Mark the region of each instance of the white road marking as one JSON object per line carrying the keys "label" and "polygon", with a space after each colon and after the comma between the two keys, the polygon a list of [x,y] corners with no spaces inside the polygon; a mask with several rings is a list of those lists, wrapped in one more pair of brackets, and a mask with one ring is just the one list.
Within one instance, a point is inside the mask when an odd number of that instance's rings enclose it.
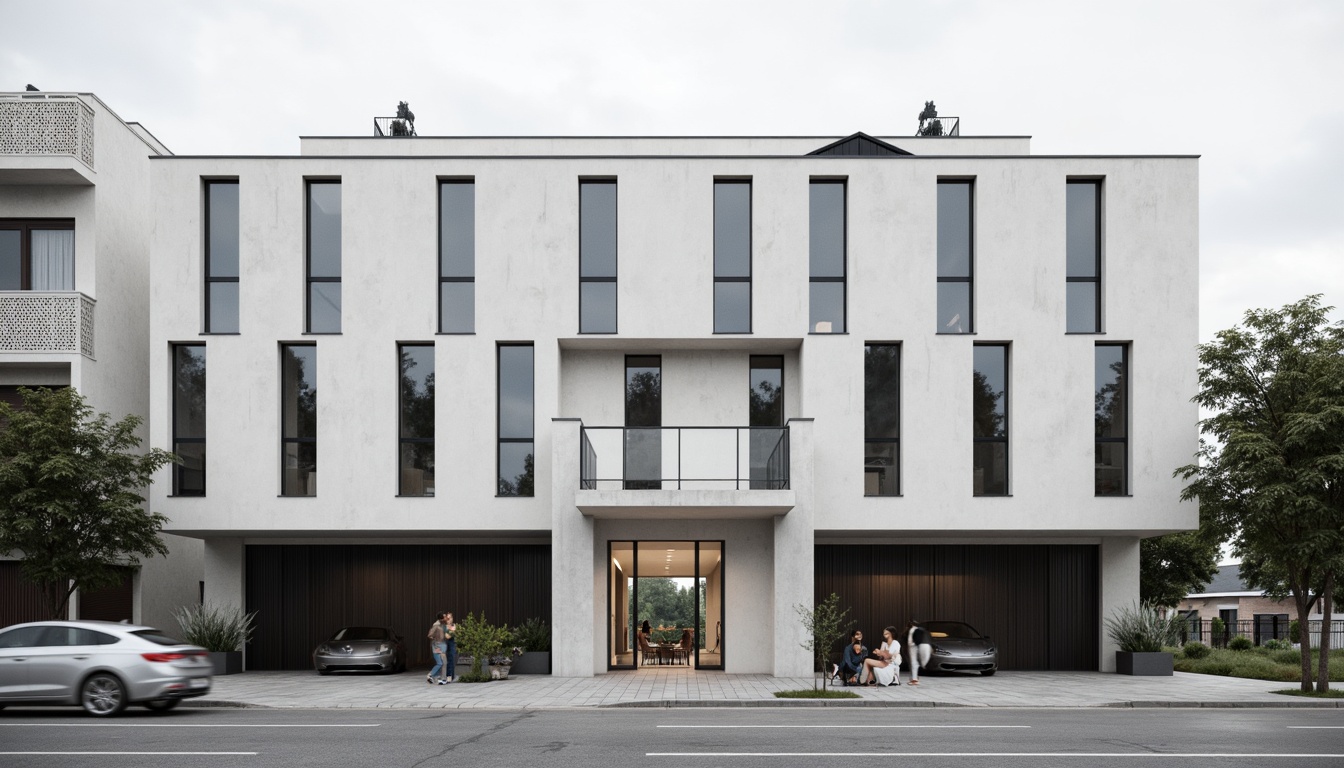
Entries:
{"label": "white road marking", "polygon": [[123,752],[105,751],[13,751],[9,752],[0,752],[0,755],[25,756],[163,756],[256,756],[258,752],[196,752],[174,751],[155,752],[143,751],[127,751]]}
{"label": "white road marking", "polygon": [[748,728],[822,728],[826,729],[843,728],[923,728],[946,729],[1028,729],[1032,727],[1028,725],[958,725],[878,724],[864,725],[860,724],[838,725],[784,725],[780,724],[754,725],[657,725],[656,728],[698,728],[721,729]]}
{"label": "white road marking", "polygon": [[1344,729],[1344,726],[1287,726],[1287,728],[1294,729]]}
{"label": "white road marking", "polygon": [[0,727],[32,728],[39,727],[102,728],[353,728],[378,727],[382,724],[256,724],[170,723],[38,723],[0,723]]}
{"label": "white road marking", "polygon": [[797,752],[654,752],[646,753],[646,757],[870,757],[906,758],[911,757],[975,757],[1020,758],[1065,757],[1106,758],[1235,758],[1255,759],[1276,758],[1344,758],[1344,753],[1141,753],[1025,752],[985,752],[981,753],[961,752],[918,752],[890,751],[886,752],[831,752],[819,753]]}

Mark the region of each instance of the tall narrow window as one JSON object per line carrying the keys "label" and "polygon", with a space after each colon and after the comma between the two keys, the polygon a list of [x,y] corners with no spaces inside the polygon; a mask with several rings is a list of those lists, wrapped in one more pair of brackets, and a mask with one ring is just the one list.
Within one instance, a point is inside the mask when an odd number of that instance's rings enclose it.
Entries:
{"label": "tall narrow window", "polygon": [[339,333],[341,328],[342,286],[342,232],[341,185],[339,181],[310,181],[308,185],[308,256],[307,260],[308,282],[307,308],[308,312],[308,331],[312,333]]}
{"label": "tall narrow window", "polygon": [[317,477],[317,349],[315,345],[281,344],[282,496],[315,496]]}
{"label": "tall narrow window", "polygon": [[1095,494],[1099,496],[1128,495],[1127,469],[1128,367],[1127,354],[1128,346],[1121,344],[1098,344],[1095,348]]}
{"label": "tall narrow window", "polygon": [[74,255],[75,239],[74,222],[70,220],[0,220],[0,290],[74,291]]}
{"label": "tall narrow window", "polygon": [[973,349],[973,440],[974,496],[1006,495],[1008,490],[1009,410],[1008,387],[1008,345],[976,345]]}
{"label": "tall narrow window", "polygon": [[866,496],[899,496],[900,432],[900,346],[896,344],[870,344],[865,346],[865,377],[864,492]]}
{"label": "tall narrow window", "polygon": [[1101,259],[1100,236],[1100,181],[1069,181],[1066,185],[1066,237],[1067,241],[1066,314],[1066,331],[1073,333],[1096,333],[1101,331],[1101,310],[1100,273]]}
{"label": "tall narrow window", "polygon": [[173,465],[173,494],[177,496],[204,496],[206,491],[206,346],[199,344],[182,344],[172,346],[173,374],[173,412],[172,416],[173,450],[183,461]]}
{"label": "tall narrow window", "polygon": [[617,333],[617,185],[615,180],[580,181],[580,333]]}
{"label": "tall narrow window", "polygon": [[767,356],[751,355],[750,360],[749,422],[750,430],[749,469],[749,489],[787,489],[788,465],[787,444],[785,440],[785,406],[782,356]]}
{"label": "tall narrow window", "polygon": [[662,487],[661,372],[661,356],[626,356],[625,374],[624,487],[628,489],[658,489]]}
{"label": "tall narrow window", "polygon": [[532,344],[499,344],[497,354],[498,438],[498,496],[534,496],[534,349]]}
{"label": "tall narrow window", "polygon": [[237,333],[239,329],[239,187],[238,181],[211,181],[205,183],[206,203],[206,261],[205,332],[210,333]]}
{"label": "tall narrow window", "polygon": [[752,187],[750,181],[733,180],[714,182],[714,333],[751,333],[751,260],[751,205]]}
{"label": "tall narrow window", "polygon": [[404,344],[398,346],[399,366],[399,496],[435,496],[435,347],[428,344]]}
{"label": "tall narrow window", "polygon": [[974,282],[973,213],[974,187],[971,181],[939,181],[937,187],[937,333],[972,333],[974,329],[973,305],[974,301]]}
{"label": "tall narrow window", "polygon": [[846,333],[846,260],[847,240],[846,217],[846,183],[842,180],[813,180],[810,185],[809,228],[809,261],[810,265],[809,330],[813,333]]}
{"label": "tall narrow window", "polygon": [[440,260],[439,301],[441,333],[473,333],[475,304],[474,275],[475,260],[474,253],[474,181],[444,181],[439,184],[440,204]]}

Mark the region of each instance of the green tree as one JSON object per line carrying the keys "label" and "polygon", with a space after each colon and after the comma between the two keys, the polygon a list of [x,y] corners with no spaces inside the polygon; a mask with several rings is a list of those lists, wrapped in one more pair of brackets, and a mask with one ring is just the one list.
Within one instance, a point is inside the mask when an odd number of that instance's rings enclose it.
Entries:
{"label": "green tree", "polygon": [[[1201,390],[1194,400],[1215,414],[1200,423],[1212,441],[1202,440],[1196,463],[1179,468],[1176,473],[1190,482],[1182,494],[1183,499],[1197,499],[1214,527],[1229,537],[1234,554],[1255,564],[1251,571],[1257,580],[1279,581],[1292,594],[1301,626],[1306,626],[1313,587],[1319,587],[1322,613],[1328,617],[1344,548],[1344,323],[1330,323],[1318,294],[1276,310],[1248,310],[1242,325],[1219,333],[1213,342],[1199,346]],[[1329,631],[1320,633],[1318,691],[1328,691]],[[1302,653],[1302,691],[1312,688],[1311,653]]]}
{"label": "green tree", "polygon": [[168,518],[146,510],[140,490],[149,486],[154,472],[177,459],[173,454],[155,448],[144,454],[136,451],[142,441],[134,434],[142,420],[132,414],[113,424],[108,413],[97,414],[73,388],[21,390],[22,409],[0,403],[0,551],[21,553],[24,578],[40,586],[51,618],[63,616],[71,595],[78,589],[96,589],[120,583],[122,566],[138,566],[140,558],[168,554],[158,533]]}
{"label": "green tree", "polygon": [[[800,646],[812,653],[821,671],[821,689],[826,690],[829,679],[827,662],[836,644],[844,641],[855,623],[853,620],[845,622],[850,609],[839,610],[839,596],[832,592],[828,597],[811,609],[800,603],[795,608],[804,626],[808,638]],[[814,677],[814,690],[817,683]]]}
{"label": "green tree", "polygon": [[1186,595],[1198,591],[1209,583],[1216,571],[1220,552],[1220,544],[1216,537],[1204,531],[1187,531],[1142,540],[1140,546],[1140,602],[1173,609]]}

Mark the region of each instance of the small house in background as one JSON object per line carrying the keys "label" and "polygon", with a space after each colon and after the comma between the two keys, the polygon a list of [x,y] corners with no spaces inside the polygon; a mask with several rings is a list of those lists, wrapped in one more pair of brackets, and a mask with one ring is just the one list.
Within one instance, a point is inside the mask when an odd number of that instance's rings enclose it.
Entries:
{"label": "small house in background", "polygon": [[[1250,586],[1242,579],[1240,565],[1229,564],[1220,567],[1203,590],[1190,594],[1177,606],[1177,610],[1188,619],[1188,639],[1223,646],[1231,637],[1245,636],[1258,646],[1271,639],[1293,639],[1288,628],[1297,615],[1293,599],[1277,600]],[[1344,614],[1334,613],[1331,621],[1332,647],[1336,647],[1344,637]],[[1318,643],[1322,615],[1317,605],[1308,620],[1313,646]],[[1214,618],[1221,620],[1221,631],[1215,631]]]}

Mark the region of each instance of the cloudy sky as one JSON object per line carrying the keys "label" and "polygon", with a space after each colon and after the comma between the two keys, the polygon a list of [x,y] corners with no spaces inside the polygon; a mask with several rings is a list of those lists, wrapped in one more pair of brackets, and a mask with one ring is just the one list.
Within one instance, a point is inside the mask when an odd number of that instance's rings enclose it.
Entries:
{"label": "cloudy sky", "polygon": [[28,82],[47,90],[93,91],[128,121],[140,121],[177,154],[295,154],[299,135],[366,135],[375,115],[392,115],[399,99],[411,103],[421,135],[558,135],[757,134],[780,135],[911,134],[925,100],[936,100],[942,114],[960,115],[964,135],[1031,135],[1035,154],[1200,154],[1201,160],[1201,339],[1236,323],[1246,308],[1276,306],[1322,292],[1328,305],[1344,303],[1344,2],[1174,2],[1003,2],[634,1],[603,2],[448,0],[420,5],[344,0],[96,2],[0,0],[6,33],[0,47],[0,90],[21,90]]}

